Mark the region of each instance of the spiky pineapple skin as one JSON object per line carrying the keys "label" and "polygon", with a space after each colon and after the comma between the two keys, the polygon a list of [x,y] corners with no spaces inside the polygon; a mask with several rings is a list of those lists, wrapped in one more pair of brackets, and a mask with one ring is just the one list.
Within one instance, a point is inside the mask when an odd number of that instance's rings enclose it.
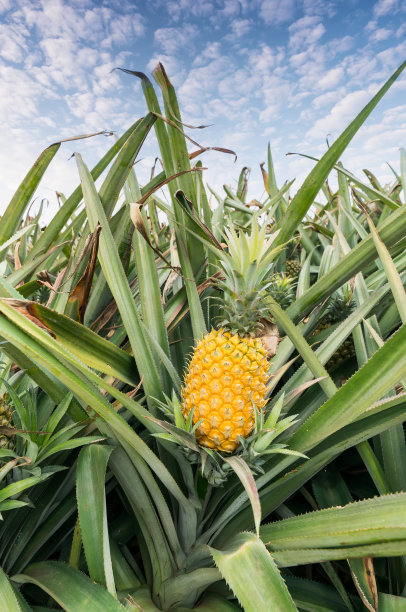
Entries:
{"label": "spiky pineapple skin", "polygon": [[[13,411],[11,407],[7,403],[4,398],[0,396],[0,427],[10,427],[12,423],[12,415]],[[13,439],[3,434],[0,434],[0,449],[9,448],[13,448]]]}
{"label": "spiky pineapple skin", "polygon": [[185,419],[194,407],[193,424],[201,421],[196,430],[196,438],[200,445],[220,451],[231,453],[239,446],[238,436],[247,437],[254,429],[255,419],[253,402],[258,409],[262,409],[266,403],[266,397],[269,365],[262,342],[257,338],[246,338],[220,329],[212,331],[204,336],[195,348],[186,373],[184,386],[182,390],[182,409]]}
{"label": "spiky pineapple skin", "polygon": [[295,278],[300,274],[301,268],[301,264],[299,260],[295,259],[287,259],[285,263],[285,267],[287,276]]}

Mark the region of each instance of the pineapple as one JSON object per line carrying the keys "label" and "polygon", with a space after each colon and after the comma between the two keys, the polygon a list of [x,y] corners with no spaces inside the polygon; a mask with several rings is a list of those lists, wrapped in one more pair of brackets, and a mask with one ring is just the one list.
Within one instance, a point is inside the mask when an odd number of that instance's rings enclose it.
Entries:
{"label": "pineapple", "polygon": [[294,278],[298,276],[301,270],[301,264],[299,260],[297,259],[287,259],[285,263],[286,274],[288,277],[292,277]]}
{"label": "pineapple", "polygon": [[199,423],[196,429],[196,437],[200,445],[216,450],[231,453],[239,446],[239,436],[244,438],[250,435],[255,425],[255,408],[260,411],[266,403],[269,364],[266,350],[259,336],[267,312],[266,301],[273,258],[280,249],[272,249],[273,236],[266,237],[266,223],[259,231],[257,219],[253,219],[250,236],[241,231],[239,237],[232,228],[226,235],[227,252],[223,251],[219,258],[224,279],[219,285],[223,292],[221,303],[222,316],[219,329],[213,329],[200,340],[195,348],[186,373],[182,393],[182,409],[185,419],[193,409],[193,424]]}
{"label": "pineapple", "polygon": [[9,428],[12,427],[12,414],[13,412],[10,406],[8,405],[3,396],[0,396],[0,449],[9,448],[14,447],[13,438],[2,432],[8,431]]}
{"label": "pineapple", "polygon": [[[353,311],[355,305],[351,298],[349,291],[345,291],[344,294],[337,293],[332,299],[326,313],[319,323],[316,329],[313,333],[313,336],[329,328],[333,325],[342,321]],[[332,356],[326,364],[326,368],[330,369],[337,365],[341,362],[355,354],[355,350],[352,337],[350,335],[342,344]]]}

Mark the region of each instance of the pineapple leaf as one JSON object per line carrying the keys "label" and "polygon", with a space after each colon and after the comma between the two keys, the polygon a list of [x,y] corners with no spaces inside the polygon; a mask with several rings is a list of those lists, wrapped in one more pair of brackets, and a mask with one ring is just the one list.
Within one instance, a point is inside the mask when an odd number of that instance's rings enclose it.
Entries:
{"label": "pineapple leaf", "polygon": [[249,533],[241,533],[228,543],[228,548],[224,550],[209,549],[221,573],[237,597],[246,612],[257,612],[268,609],[271,601],[273,609],[288,612],[297,612],[297,609],[290,595],[286,585],[272,557],[258,538]]}

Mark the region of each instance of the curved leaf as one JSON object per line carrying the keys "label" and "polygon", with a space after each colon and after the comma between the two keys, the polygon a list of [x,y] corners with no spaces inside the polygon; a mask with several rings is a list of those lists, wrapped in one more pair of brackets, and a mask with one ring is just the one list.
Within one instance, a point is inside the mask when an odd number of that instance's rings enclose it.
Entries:
{"label": "curved leaf", "polygon": [[406,548],[406,493],[400,493],[365,500],[345,505],[347,506],[318,510],[304,515],[292,517],[260,527],[260,538],[273,550],[296,549],[301,547],[306,548],[328,548],[344,546],[352,546],[393,541],[403,541]]}
{"label": "curved leaf", "polygon": [[291,597],[284,581],[272,557],[268,552],[262,542],[255,535],[248,533],[242,533],[234,538],[230,547],[226,550],[221,551],[211,548],[211,553],[221,573],[237,597],[246,612],[263,612],[270,609],[275,612],[297,612],[297,609]]}
{"label": "curved leaf", "polygon": [[9,612],[23,612],[19,604],[15,593],[6,575],[0,567],[0,609]]}
{"label": "curved leaf", "polygon": [[93,612],[124,612],[125,608],[103,587],[95,583],[81,572],[60,562],[52,561],[46,561],[31,565],[26,569],[24,574],[19,574],[12,577],[13,581],[20,583],[30,583],[36,585],[46,592],[67,612],[81,612],[87,609]]}
{"label": "curved leaf", "polygon": [[55,143],[46,148],[40,155],[21,183],[17,191],[10,202],[2,217],[0,227],[0,245],[11,237],[18,227],[22,216],[32,197],[43,175],[60,147],[60,143]]}

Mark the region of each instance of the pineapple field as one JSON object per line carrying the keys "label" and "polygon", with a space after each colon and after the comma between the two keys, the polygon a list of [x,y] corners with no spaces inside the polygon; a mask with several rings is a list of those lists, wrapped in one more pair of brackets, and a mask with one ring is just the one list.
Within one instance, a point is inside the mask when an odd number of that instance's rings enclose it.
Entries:
{"label": "pineapple field", "polygon": [[[325,152],[292,197],[291,182],[277,183],[270,147],[262,169],[264,195],[248,200],[246,168],[241,172],[235,189],[226,186],[224,196],[205,186],[202,156],[210,162],[210,153],[187,135],[175,91],[161,63],[153,70],[153,81],[143,73],[126,70],[123,78],[141,80],[147,112],[122,134],[92,170],[76,152],[78,186],[69,196],[59,195],[60,207],[48,225],[30,212],[32,200],[62,142],[46,147],[24,178],[0,220],[0,514],[0,610],[7,612],[125,612],[239,612],[362,612],[394,612],[406,610],[406,262],[406,150],[400,149],[399,169],[392,168],[392,183],[384,184],[368,170],[361,180],[339,161],[345,149],[406,66],[405,61]],[[154,140],[163,169],[143,185],[133,169],[146,138]]]}

